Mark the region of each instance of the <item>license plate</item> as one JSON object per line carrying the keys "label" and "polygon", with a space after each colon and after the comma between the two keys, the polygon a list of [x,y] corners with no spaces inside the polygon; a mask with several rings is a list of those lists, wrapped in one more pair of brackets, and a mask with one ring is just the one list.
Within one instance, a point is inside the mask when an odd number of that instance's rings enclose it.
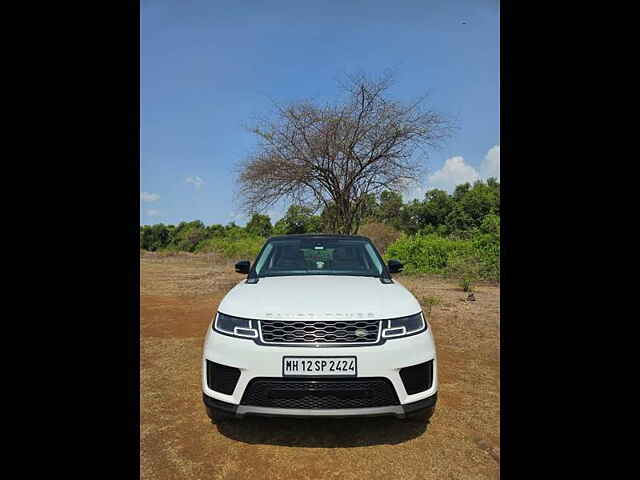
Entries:
{"label": "license plate", "polygon": [[324,376],[357,376],[357,358],[354,356],[330,357],[293,357],[285,356],[283,359],[283,376],[313,376],[317,375]]}

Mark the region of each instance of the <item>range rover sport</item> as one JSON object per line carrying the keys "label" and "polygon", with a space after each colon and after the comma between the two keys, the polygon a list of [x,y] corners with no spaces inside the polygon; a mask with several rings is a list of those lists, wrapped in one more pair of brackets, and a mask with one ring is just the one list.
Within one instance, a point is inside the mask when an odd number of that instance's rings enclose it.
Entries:
{"label": "range rover sport", "polygon": [[428,320],[414,296],[390,275],[403,269],[401,262],[390,260],[386,265],[371,240],[361,236],[317,235],[289,235],[269,238],[253,263],[242,261],[235,265],[236,272],[248,275],[223,298],[206,332],[202,362],[202,388],[206,412],[213,421],[248,415],[311,417],[324,416],[337,417],[390,415],[426,422],[433,414],[437,398],[437,363],[435,346]]}

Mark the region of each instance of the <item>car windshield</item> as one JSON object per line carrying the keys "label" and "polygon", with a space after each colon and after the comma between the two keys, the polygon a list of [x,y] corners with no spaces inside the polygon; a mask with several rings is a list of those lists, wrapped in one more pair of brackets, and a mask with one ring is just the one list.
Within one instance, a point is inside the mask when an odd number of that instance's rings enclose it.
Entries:
{"label": "car windshield", "polygon": [[268,241],[255,263],[255,274],[259,277],[302,275],[339,275],[380,277],[383,272],[383,264],[379,255],[371,243],[367,239],[349,238],[276,238]]}

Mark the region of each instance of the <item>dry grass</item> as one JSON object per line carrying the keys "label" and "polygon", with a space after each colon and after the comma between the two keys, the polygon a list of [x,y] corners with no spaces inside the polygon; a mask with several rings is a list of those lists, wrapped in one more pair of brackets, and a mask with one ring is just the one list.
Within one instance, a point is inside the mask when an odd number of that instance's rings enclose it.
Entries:
{"label": "dry grass", "polygon": [[219,257],[215,254],[194,254],[182,252],[173,254],[148,252],[141,257],[141,278],[140,293],[141,297],[162,295],[167,296],[187,296],[213,294],[222,290],[227,291],[240,280],[241,276],[235,273],[233,261]]}
{"label": "dry grass", "polygon": [[271,478],[276,479],[359,478],[402,479],[425,478],[444,479],[499,478],[499,287],[478,285],[475,292],[476,302],[465,302],[466,294],[453,282],[434,277],[396,276],[420,300],[437,297],[440,302],[433,305],[430,321],[438,347],[440,387],[436,413],[427,428],[389,418],[350,420],[293,420],[248,418],[244,421],[211,425],[205,413],[201,398],[200,363],[203,335],[218,304],[228,289],[243,278],[233,271],[233,262],[223,262],[211,255],[181,255],[165,256],[145,254],[141,258],[141,477],[147,479],[202,478],[217,479]]}

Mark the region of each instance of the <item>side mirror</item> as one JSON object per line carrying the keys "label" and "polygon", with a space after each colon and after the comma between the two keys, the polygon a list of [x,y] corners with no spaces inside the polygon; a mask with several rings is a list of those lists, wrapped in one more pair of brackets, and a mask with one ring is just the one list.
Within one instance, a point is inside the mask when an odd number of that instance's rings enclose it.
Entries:
{"label": "side mirror", "polygon": [[388,261],[388,268],[390,273],[397,273],[402,272],[402,271],[404,267],[403,263],[402,263],[397,260],[392,259]]}
{"label": "side mirror", "polygon": [[235,271],[238,273],[248,274],[250,270],[250,262],[246,260],[242,261],[240,261],[235,264]]}

